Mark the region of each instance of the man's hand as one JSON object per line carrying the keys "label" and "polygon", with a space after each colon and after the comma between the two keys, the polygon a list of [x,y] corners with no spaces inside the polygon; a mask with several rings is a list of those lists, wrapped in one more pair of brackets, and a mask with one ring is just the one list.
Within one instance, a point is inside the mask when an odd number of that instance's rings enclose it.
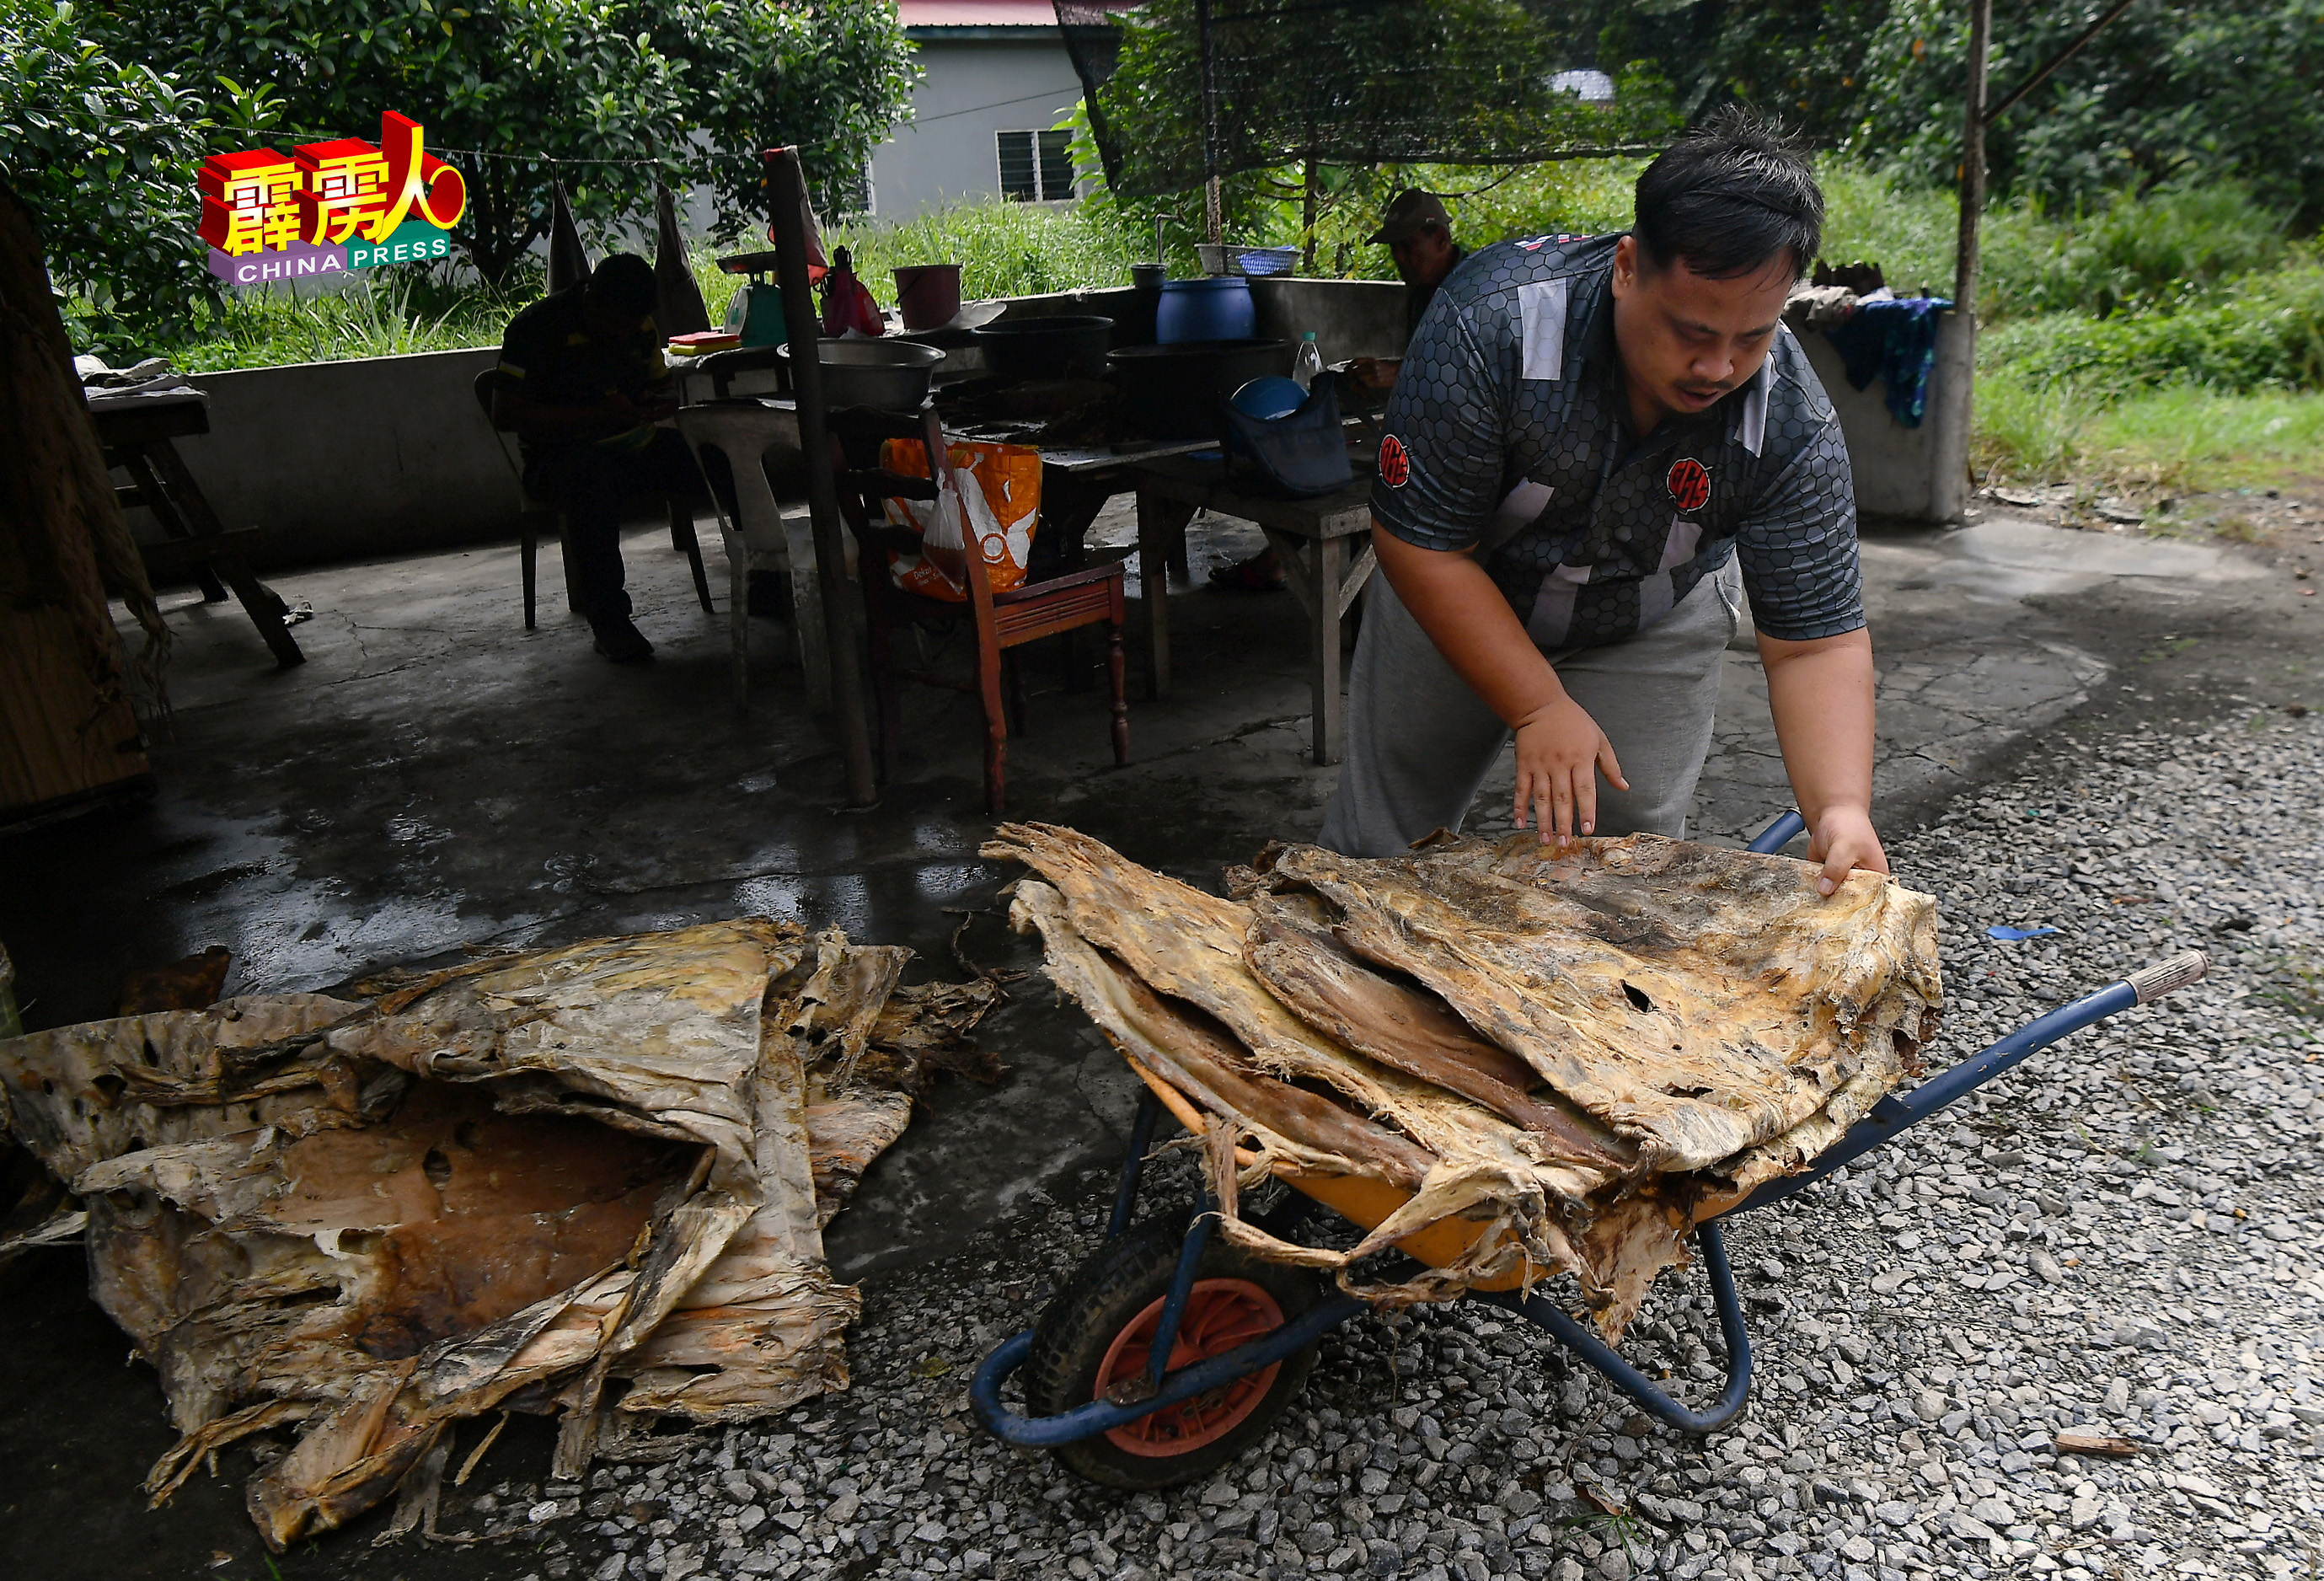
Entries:
{"label": "man's hand", "polygon": [[1862,628],[1829,638],[1786,642],[1760,633],[1758,640],[1774,723],[1798,806],[1811,830],[1810,859],[1823,864],[1817,889],[1826,896],[1835,892],[1853,868],[1886,874],[1888,864],[1868,816],[1873,775],[1875,670],[1869,636]]}
{"label": "man's hand", "polygon": [[1843,806],[1824,809],[1812,827],[1808,851],[1809,860],[1822,864],[1823,871],[1817,883],[1820,894],[1833,895],[1852,869],[1886,875],[1891,870],[1868,811],[1861,807]]}
{"label": "man's hand", "polygon": [[1594,833],[1597,773],[1601,771],[1616,789],[1629,790],[1609,739],[1590,713],[1562,693],[1519,719],[1516,725],[1517,770],[1514,810],[1517,827],[1526,827],[1530,809],[1544,842]]}

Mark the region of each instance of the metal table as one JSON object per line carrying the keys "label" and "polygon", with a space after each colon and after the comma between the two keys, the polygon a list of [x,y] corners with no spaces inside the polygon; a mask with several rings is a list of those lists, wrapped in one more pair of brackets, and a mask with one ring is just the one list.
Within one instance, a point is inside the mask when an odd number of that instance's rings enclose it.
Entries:
{"label": "metal table", "polygon": [[[1229,485],[1222,456],[1181,454],[1139,460],[1131,466],[1138,495],[1139,545],[1149,654],[1148,696],[1157,698],[1167,692],[1170,679],[1167,590],[1168,568],[1185,565],[1185,527],[1198,509],[1206,509],[1259,524],[1275,551],[1292,591],[1307,616],[1310,631],[1308,672],[1312,696],[1314,761],[1324,765],[1342,761],[1346,738],[1345,700],[1342,689],[1342,619],[1370,578],[1377,562],[1370,541],[1371,478],[1363,471],[1329,495],[1294,500],[1242,494]],[[1351,539],[1368,539],[1351,556]]]}

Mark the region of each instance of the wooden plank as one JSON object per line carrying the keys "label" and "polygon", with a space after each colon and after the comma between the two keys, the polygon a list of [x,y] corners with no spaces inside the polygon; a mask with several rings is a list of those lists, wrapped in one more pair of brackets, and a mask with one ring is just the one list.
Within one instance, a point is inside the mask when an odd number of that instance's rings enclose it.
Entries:
{"label": "wooden plank", "polygon": [[72,623],[63,609],[13,610],[0,607],[0,817],[150,773],[139,726],[125,699],[103,706],[76,652]]}

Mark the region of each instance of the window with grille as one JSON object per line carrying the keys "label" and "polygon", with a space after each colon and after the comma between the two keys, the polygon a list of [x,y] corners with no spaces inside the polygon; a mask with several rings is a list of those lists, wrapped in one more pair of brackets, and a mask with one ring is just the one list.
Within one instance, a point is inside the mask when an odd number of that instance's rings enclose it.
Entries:
{"label": "window with grille", "polygon": [[1068,199],[1074,196],[1074,172],[1069,152],[1070,133],[1060,130],[1002,131],[996,134],[1001,194],[1007,199],[1020,201],[1054,201]]}

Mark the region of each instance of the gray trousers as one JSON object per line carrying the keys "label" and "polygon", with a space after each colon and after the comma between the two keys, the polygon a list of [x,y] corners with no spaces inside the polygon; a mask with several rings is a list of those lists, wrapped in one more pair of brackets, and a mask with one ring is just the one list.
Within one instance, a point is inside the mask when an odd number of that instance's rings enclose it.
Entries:
{"label": "gray trousers", "polygon": [[[1348,754],[1316,843],[1343,855],[1370,858],[1397,855],[1439,827],[1457,831],[1511,731],[1447,662],[1381,575],[1371,581],[1350,676]],[[1602,836],[1645,831],[1683,838],[1686,817],[1711,740],[1723,651],[1738,630],[1742,602],[1740,570],[1731,556],[1720,571],[1699,583],[1664,619],[1624,643],[1549,654],[1563,688],[1605,732],[1633,789],[1625,793],[1600,781],[1596,831]]]}

